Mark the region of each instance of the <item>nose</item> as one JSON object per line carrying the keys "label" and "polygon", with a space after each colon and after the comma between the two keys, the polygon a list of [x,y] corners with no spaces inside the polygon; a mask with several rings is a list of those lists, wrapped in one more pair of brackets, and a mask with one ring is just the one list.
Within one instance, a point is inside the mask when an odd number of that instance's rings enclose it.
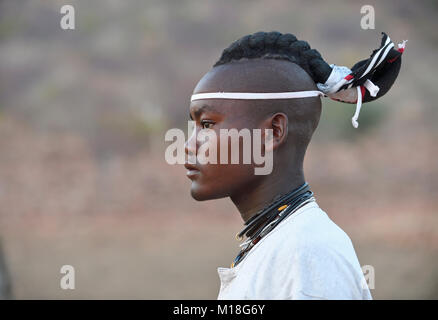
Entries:
{"label": "nose", "polygon": [[[194,129],[190,137],[185,142],[184,147],[185,153],[188,157],[190,159],[195,159],[196,155],[196,129]],[[191,163],[194,163],[192,162],[188,161]]]}

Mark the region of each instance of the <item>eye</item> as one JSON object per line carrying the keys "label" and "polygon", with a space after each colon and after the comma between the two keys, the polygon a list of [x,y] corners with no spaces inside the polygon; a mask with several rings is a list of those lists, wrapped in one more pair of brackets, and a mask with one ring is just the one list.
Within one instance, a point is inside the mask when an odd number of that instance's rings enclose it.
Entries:
{"label": "eye", "polygon": [[202,129],[210,129],[211,127],[214,123],[210,121],[207,121],[203,120],[202,119],[201,124]]}

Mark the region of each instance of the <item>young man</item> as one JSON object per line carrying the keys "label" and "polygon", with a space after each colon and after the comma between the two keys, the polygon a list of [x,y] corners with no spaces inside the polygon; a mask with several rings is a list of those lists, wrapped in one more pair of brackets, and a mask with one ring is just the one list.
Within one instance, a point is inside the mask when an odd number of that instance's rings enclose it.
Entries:
{"label": "young man", "polygon": [[[191,196],[199,201],[229,197],[238,209],[245,224],[244,229],[238,234],[238,238],[246,236],[240,252],[230,268],[218,268],[221,284],[218,299],[372,299],[352,243],[347,234],[336,225],[318,205],[304,178],[303,165],[305,152],[320,119],[321,109],[320,95],[327,95],[334,99],[357,104],[357,111],[352,123],[357,126],[357,118],[361,103],[376,99],[387,92],[397,76],[400,66],[402,50],[396,51],[385,34],[380,48],[375,50],[369,59],[359,62],[351,70],[345,67],[330,66],[305,41],[299,41],[291,34],[257,32],[239,39],[224,51],[221,58],[196,86],[190,103],[190,116],[199,132],[208,131],[215,133],[218,138],[207,141],[217,145],[217,163],[200,163],[198,156],[200,141],[193,134],[185,144],[186,155],[197,158],[195,162],[186,163],[187,175],[192,181]],[[237,164],[231,161],[230,136],[221,134],[221,129],[259,130],[262,155],[272,154],[272,170],[267,174],[255,174],[256,162],[243,162],[245,147],[241,138],[238,143],[239,159]],[[221,148],[224,138],[228,143],[226,161],[218,161],[225,149]]]}

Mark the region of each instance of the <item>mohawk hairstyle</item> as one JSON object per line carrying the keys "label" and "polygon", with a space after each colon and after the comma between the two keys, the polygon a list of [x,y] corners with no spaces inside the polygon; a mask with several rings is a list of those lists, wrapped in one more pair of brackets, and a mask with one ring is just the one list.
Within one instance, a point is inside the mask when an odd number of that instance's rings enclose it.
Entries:
{"label": "mohawk hairstyle", "polygon": [[268,59],[276,59],[289,61],[297,64],[307,72],[316,83],[325,83],[331,73],[332,69],[323,59],[319,52],[315,49],[311,49],[310,45],[305,41],[299,40],[292,34],[287,33],[283,34],[274,30],[273,32],[259,32],[245,36],[233,42],[228,48],[224,49],[220,58],[214,65],[214,67],[243,59],[253,59],[257,58]]}

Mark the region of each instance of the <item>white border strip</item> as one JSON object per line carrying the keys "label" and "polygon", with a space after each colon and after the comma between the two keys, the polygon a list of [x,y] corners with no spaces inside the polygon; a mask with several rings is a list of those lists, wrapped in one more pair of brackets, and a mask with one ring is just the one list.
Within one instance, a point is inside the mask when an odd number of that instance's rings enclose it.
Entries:
{"label": "white border strip", "polygon": [[379,66],[381,62],[385,59],[388,54],[389,51],[394,47],[394,43],[391,43],[387,48],[383,54],[381,58],[377,64],[376,65],[376,69],[377,67],[378,66]]}
{"label": "white border strip", "polygon": [[387,38],[385,42],[384,46],[382,46],[379,50],[374,56],[372,60],[368,66],[366,70],[361,76],[359,79],[360,79],[368,73],[374,66],[374,65],[380,54],[385,48],[386,51],[386,46],[392,41],[388,35]]}
{"label": "white border strip", "polygon": [[316,91],[309,91],[287,92],[263,93],[232,92],[221,92],[203,93],[195,94],[191,96],[191,101],[206,99],[236,99],[253,100],[276,99],[306,98],[307,97],[324,96],[325,94],[323,92],[314,90]]}

